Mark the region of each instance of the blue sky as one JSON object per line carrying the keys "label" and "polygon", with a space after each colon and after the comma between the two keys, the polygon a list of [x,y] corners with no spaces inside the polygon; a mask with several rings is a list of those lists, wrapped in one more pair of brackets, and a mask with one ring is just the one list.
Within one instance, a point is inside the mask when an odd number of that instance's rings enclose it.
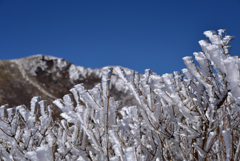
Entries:
{"label": "blue sky", "polygon": [[199,1],[195,0],[102,0],[18,0],[0,0],[0,59],[8,59],[19,58],[37,54],[44,54],[64,58],[73,63],[79,65],[86,67],[97,68],[109,65],[118,65],[130,68],[143,73],[145,69],[149,68],[158,74],[171,73],[174,71],[180,71],[185,66],[181,57],[188,56],[192,56],[193,52],[202,50],[199,46],[198,41],[202,39],[206,39],[202,32],[209,30],[217,30],[221,28],[227,29],[229,35],[235,35],[236,39],[230,44],[234,47],[231,52],[232,55],[240,55],[240,0],[203,0]]}

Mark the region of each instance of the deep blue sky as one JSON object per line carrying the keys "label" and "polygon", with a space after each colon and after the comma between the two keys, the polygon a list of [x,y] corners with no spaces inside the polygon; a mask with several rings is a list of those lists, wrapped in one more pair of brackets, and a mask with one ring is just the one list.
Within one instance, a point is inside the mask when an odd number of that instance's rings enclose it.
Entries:
{"label": "deep blue sky", "polygon": [[231,52],[232,55],[240,55],[240,0],[226,0],[224,1],[218,0],[155,0],[62,0],[0,0],[0,59],[8,59],[19,58],[37,54],[44,54],[64,58],[77,65],[94,68],[110,65],[118,65],[130,68],[139,71],[143,74],[145,68],[150,68],[159,74],[176,72],[185,67],[181,57],[187,56],[191,56],[194,51],[201,51],[198,41],[202,39],[206,39],[202,32],[209,30],[215,30],[223,28],[228,30],[228,34],[237,36],[231,44],[233,48]]}

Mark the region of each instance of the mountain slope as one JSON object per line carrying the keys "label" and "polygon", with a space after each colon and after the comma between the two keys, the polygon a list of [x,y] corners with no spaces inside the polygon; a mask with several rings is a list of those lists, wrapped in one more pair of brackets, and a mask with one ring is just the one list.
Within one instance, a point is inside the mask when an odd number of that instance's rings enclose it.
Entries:
{"label": "mountain slope", "polygon": [[[19,59],[9,60],[0,60],[0,105],[7,104],[11,107],[19,105],[24,104],[29,108],[30,101],[33,96],[41,96],[42,99],[47,100],[49,104],[54,100],[58,98],[62,98],[64,94],[67,94],[72,87],[77,84],[83,83],[87,89],[90,89],[100,82],[101,82],[101,68],[96,69],[86,68],[81,66],[77,66],[71,63],[64,59],[50,56],[42,55],[37,55],[33,56]],[[128,96],[126,87],[124,86],[123,81],[113,74],[112,79],[112,85],[111,96],[113,96],[118,100],[124,100],[126,105],[126,101],[131,100],[131,96]],[[130,69],[125,69],[128,71]]]}

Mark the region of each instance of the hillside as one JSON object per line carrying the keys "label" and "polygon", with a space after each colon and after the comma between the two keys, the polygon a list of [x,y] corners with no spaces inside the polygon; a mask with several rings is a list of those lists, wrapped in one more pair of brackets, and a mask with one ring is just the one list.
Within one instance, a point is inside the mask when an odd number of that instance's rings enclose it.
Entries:
{"label": "hillside", "polygon": [[[75,65],[71,63],[64,59],[51,56],[41,55],[37,55],[24,58],[11,60],[0,60],[0,105],[7,104],[11,107],[18,106],[16,105],[24,104],[29,108],[30,101],[33,96],[41,96],[42,99],[47,101],[48,104],[54,100],[58,98],[62,98],[65,93],[66,95],[73,86],[82,82],[86,88],[90,89],[100,82],[101,82],[101,72],[102,68],[95,69],[87,68],[80,66]],[[124,101],[124,104],[128,104],[125,102],[132,99],[128,96],[126,87],[124,87],[124,82],[120,79],[113,73],[111,95],[115,97],[115,99]],[[59,111],[56,109],[57,113]]]}

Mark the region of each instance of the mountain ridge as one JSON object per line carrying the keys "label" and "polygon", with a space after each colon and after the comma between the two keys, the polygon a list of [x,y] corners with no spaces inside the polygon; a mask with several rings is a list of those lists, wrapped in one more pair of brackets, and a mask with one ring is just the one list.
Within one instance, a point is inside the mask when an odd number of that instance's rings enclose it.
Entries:
{"label": "mountain ridge", "polygon": [[[66,94],[70,93],[69,90],[74,87],[75,84],[83,83],[87,89],[91,89],[96,85],[101,82],[101,72],[102,68],[98,68],[94,69],[75,65],[64,59],[51,56],[47,55],[35,55],[27,57],[17,59],[5,60],[0,60],[0,105],[8,104],[11,108],[18,105],[25,104],[28,108],[32,97],[37,96],[41,96],[41,99],[45,100],[49,103],[56,99],[61,98]],[[115,97],[118,100],[128,101],[132,98],[127,94],[127,90],[122,80],[118,76],[113,73],[112,80],[112,85],[111,96]],[[127,68],[123,68],[127,71],[131,71]],[[56,110],[58,114],[61,111]],[[108,67],[114,67],[113,65]]]}

